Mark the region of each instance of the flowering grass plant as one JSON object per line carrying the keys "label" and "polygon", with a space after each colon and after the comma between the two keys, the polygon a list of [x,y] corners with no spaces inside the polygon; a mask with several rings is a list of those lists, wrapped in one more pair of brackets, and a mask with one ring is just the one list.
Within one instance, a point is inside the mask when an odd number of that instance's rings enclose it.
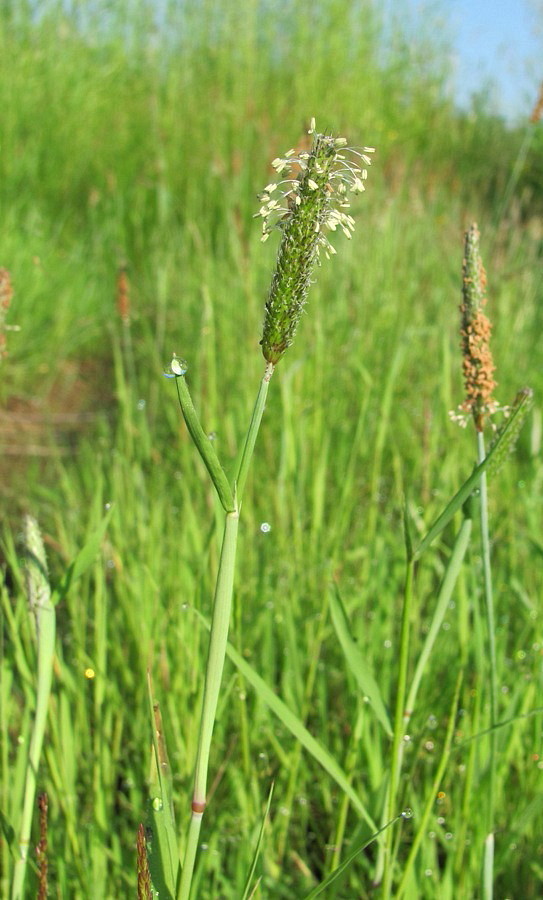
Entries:
{"label": "flowering grass plant", "polygon": [[262,239],[266,240],[277,226],[281,235],[276,266],[266,304],[261,344],[266,366],[245,440],[238,472],[231,485],[197,417],[186,382],[186,364],[174,355],[167,376],[176,378],[180,406],[190,434],[214,484],[225,513],[224,534],[215,591],[195,775],[191,817],[178,895],[179,900],[189,900],[200,828],[206,805],[206,792],[210,750],[226,651],[232,601],[239,518],[244,489],[265,406],[269,384],[275,367],[293,341],[306,300],[314,271],[322,248],[328,258],[335,251],[326,234],[339,228],[349,240],[354,229],[354,219],[346,211],[350,208],[349,194],[363,191],[368,169],[359,167],[355,159],[368,167],[373,148],[365,148],[363,153],[348,150],[346,140],[318,133],[313,119],[308,133],[312,136],[311,150],[297,155],[293,149],[272,164],[278,175],[289,174],[295,165],[299,173],[267,186],[259,198],[262,205],[258,214],[263,219]]}

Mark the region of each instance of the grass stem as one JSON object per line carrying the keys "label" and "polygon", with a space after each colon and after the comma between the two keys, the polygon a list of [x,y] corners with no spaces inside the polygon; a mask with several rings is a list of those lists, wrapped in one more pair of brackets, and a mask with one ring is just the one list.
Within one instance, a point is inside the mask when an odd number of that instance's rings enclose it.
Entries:
{"label": "grass stem", "polygon": [[260,425],[264,410],[270,381],[274,371],[274,367],[273,363],[268,362],[261,382],[250,425],[247,434],[241,460],[236,480],[236,495],[238,504],[241,504],[241,500]]}
{"label": "grass stem", "polygon": [[[486,472],[482,473],[480,484],[480,518],[485,604],[487,625],[490,674],[489,682],[490,692],[490,745],[489,768],[489,785],[487,797],[487,826],[488,836],[485,845],[484,888],[483,895],[486,900],[492,900],[492,880],[488,875],[488,869],[491,862],[488,857],[488,850],[493,847],[493,841],[488,841],[494,830],[494,805],[496,785],[497,723],[497,674],[495,632],[495,623],[491,569],[488,512],[487,481]],[[485,447],[483,431],[477,431],[477,456],[479,464],[485,457]]]}
{"label": "grass stem", "polygon": [[[245,442],[234,491],[226,484],[222,468],[215,458],[211,458],[203,430],[198,422],[184,378],[177,379],[180,401],[189,430],[199,451],[204,450],[202,455],[223,502],[231,496],[235,509],[226,512],[222,545],[216,584],[205,681],[204,694],[196,761],[191,817],[183,867],[178,894],[178,900],[189,900],[201,824],[206,804],[207,780],[211,743],[225,659],[231,613],[239,520],[239,504],[246,481],[265,405],[269,384],[274,368],[273,363],[268,363],[259,390]],[[188,407],[188,418],[185,411]]]}
{"label": "grass stem", "polygon": [[[402,742],[404,738],[404,716],[407,687],[407,677],[409,653],[409,634],[410,622],[413,599],[414,559],[410,554],[407,561],[400,638],[400,645],[397,690],[394,723],[394,728],[386,818],[388,822],[396,817],[402,753]],[[394,829],[388,829],[386,835],[382,897],[387,900],[391,895],[393,876],[393,847]]]}
{"label": "grass stem", "polygon": [[184,863],[178,896],[179,900],[188,900],[191,885],[199,833],[206,802],[206,791],[211,741],[216,713],[225,657],[232,601],[235,559],[238,533],[239,516],[237,511],[226,514],[222,546],[213,607],[213,615],[206,672],[203,705],[198,743],[191,817]]}

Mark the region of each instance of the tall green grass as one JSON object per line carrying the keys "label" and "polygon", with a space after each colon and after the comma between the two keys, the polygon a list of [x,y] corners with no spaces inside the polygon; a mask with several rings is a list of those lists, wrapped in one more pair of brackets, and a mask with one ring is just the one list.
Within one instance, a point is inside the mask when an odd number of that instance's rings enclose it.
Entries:
{"label": "tall green grass", "polygon": [[[526,188],[537,165],[520,178],[505,209],[502,202],[523,138],[480,107],[472,117],[456,113],[448,97],[442,63],[396,28],[384,46],[385,25],[369,5],[330,0],[274,8],[264,4],[167,6],[167,43],[146,8],[120,4],[104,19],[104,8],[76,5],[65,14],[54,3],[34,22],[22,2],[5,8],[1,22],[1,265],[10,271],[15,291],[8,319],[22,328],[8,335],[9,358],[2,360],[2,403],[20,431],[0,430],[4,503],[1,688],[1,895],[9,895],[34,707],[36,654],[17,540],[21,512],[29,509],[43,527],[53,587],[101,527],[107,503],[114,506],[100,551],[58,604],[53,689],[37,788],[49,792],[49,878],[52,895],[79,898],[135,895],[137,825],[145,819],[151,750],[147,668],[152,674],[168,747],[178,825],[190,801],[207,639],[206,628],[220,546],[220,512],[161,373],[174,350],[189,360],[190,387],[205,428],[232,475],[261,367],[258,342],[274,247],[262,244],[252,216],[272,158],[300,140],[312,113],[324,127],[378,147],[371,186],[357,211],[357,236],[332,265],[324,262],[296,345],[277,371],[245,496],[231,636],[232,648],[251,670],[227,662],[211,759],[212,780],[196,875],[198,898],[242,897],[273,781],[275,786],[257,868],[261,897],[304,897],[372,834],[348,795],[271,709],[250,673],[255,672],[342,770],[375,821],[383,811],[392,743],[369,710],[341,643],[330,581],[336,582],[350,638],[376,677],[390,714],[395,705],[405,560],[403,525],[405,502],[415,545],[474,467],[473,440],[450,423],[447,412],[462,401],[458,329],[463,229],[477,218],[489,279],[499,400],[507,403],[525,382],[535,388],[536,407],[515,456],[489,486],[498,696],[494,896],[537,896],[541,875],[540,708],[542,502],[541,427],[541,235]],[[480,543],[475,531],[419,687],[398,787],[396,813],[409,806],[415,815],[393,826],[397,888],[406,872],[405,896],[477,896],[487,824],[483,801],[488,782],[489,709]],[[461,520],[457,518],[416,566],[410,630],[409,683],[426,642]],[[370,897],[379,853],[376,842],[363,850],[326,897]],[[118,266],[127,264],[131,303],[130,339],[115,310]],[[67,426],[53,413],[91,413]],[[29,897],[38,882],[27,872]]]}

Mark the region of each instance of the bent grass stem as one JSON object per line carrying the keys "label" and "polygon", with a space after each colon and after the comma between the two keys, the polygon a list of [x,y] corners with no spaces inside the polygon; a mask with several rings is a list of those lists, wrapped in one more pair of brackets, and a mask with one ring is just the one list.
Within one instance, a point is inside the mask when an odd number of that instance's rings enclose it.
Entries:
{"label": "bent grass stem", "polygon": [[211,744],[225,659],[231,613],[241,497],[245,484],[264,410],[269,384],[274,368],[273,364],[268,363],[262,379],[246,437],[239,470],[233,492],[225,479],[224,471],[213,452],[213,458],[209,453],[210,443],[197,418],[184,377],[177,378],[179,397],[183,413],[190,432],[212,478],[225,510],[232,495],[234,509],[226,511],[223,538],[215,591],[200,727],[197,751],[191,817],[183,866],[177,900],[189,900],[201,824],[206,805],[206,794]]}

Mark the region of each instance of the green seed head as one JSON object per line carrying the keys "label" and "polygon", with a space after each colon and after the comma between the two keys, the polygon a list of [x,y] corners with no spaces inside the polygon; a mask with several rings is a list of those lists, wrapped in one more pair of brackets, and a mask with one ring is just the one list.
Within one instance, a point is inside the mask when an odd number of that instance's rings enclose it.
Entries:
{"label": "green seed head", "polygon": [[[265,307],[265,316],[261,343],[265,359],[274,366],[292,343],[306,301],[314,267],[318,264],[321,248],[327,257],[336,253],[325,232],[340,229],[349,240],[354,229],[354,219],[347,212],[350,206],[349,193],[362,193],[373,148],[363,148],[362,152],[346,149],[346,140],[316,133],[313,120],[309,133],[313,135],[311,150],[296,155],[294,149],[272,163],[278,176],[287,175],[283,180],[268,185],[260,196],[262,205],[258,214],[263,219],[262,240],[266,240],[276,226],[282,233],[276,266]],[[297,175],[292,175],[293,165],[297,170]]]}
{"label": "green seed head", "polygon": [[40,530],[37,522],[31,515],[26,515],[23,524],[23,536],[25,567],[25,575],[27,595],[30,607],[37,617],[40,610],[50,602],[50,588],[45,550]]}

